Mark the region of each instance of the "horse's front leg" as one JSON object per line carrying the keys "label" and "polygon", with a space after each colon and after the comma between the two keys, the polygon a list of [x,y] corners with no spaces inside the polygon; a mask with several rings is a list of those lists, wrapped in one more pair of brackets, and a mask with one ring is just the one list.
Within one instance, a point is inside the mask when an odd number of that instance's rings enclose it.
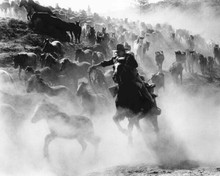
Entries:
{"label": "horse's front leg", "polygon": [[130,120],[129,118],[128,129],[128,141],[129,145],[132,145],[133,143],[132,133],[135,122],[135,120],[136,119],[132,118]]}
{"label": "horse's front leg", "polygon": [[154,128],[155,133],[158,134],[159,132],[158,119],[158,117],[156,116],[152,116],[151,118],[150,116],[150,121],[152,124]]}
{"label": "horse's front leg", "polygon": [[57,137],[52,133],[48,134],[45,138],[44,151],[44,157],[48,158],[47,157],[49,156],[48,147],[51,141],[55,139],[53,138]]}
{"label": "horse's front leg", "polygon": [[128,130],[122,128],[122,127],[120,123],[121,120],[124,119],[124,116],[121,114],[116,113],[113,118],[114,121],[120,132],[121,131],[123,134],[128,135],[129,134]]}
{"label": "horse's front leg", "polygon": [[82,148],[81,155],[84,153],[87,147],[87,145],[84,139],[80,137],[78,138],[77,139],[80,144]]}
{"label": "horse's front leg", "polygon": [[21,67],[19,67],[19,71],[18,75],[20,80],[21,80]]}
{"label": "horse's front leg", "polygon": [[71,40],[73,43],[73,32],[71,31],[70,30]]}

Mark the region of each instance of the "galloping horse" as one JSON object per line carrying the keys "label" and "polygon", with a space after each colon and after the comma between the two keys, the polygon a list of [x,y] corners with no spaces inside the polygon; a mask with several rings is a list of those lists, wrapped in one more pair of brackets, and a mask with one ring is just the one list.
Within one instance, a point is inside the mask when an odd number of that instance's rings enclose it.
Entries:
{"label": "galloping horse", "polygon": [[49,96],[65,96],[63,97],[70,101],[73,102],[75,98],[75,97],[67,87],[63,86],[55,86],[51,87],[47,84],[44,81],[40,76],[35,74],[36,75],[32,75],[27,82],[27,87],[26,91],[29,93],[35,90],[39,93],[44,93],[48,95]]}
{"label": "galloping horse", "polygon": [[87,145],[85,141],[87,141],[94,145],[96,152],[100,141],[100,137],[95,136],[94,131],[93,124],[91,120],[85,116],[75,115],[70,116],[63,112],[59,111],[59,107],[53,104],[45,102],[44,102],[37,106],[37,107],[32,118],[32,123],[35,123],[42,119],[46,119],[50,130],[50,134],[49,134],[45,137],[44,152],[44,156],[48,158],[48,147],[51,141],[55,139],[55,138],[76,139],[80,144],[82,148],[82,152],[86,151]]}
{"label": "galloping horse", "polygon": [[61,66],[60,70],[62,74],[63,74],[72,82],[75,89],[76,91],[78,83],[78,79],[85,78],[83,77],[87,78],[88,76],[88,75],[87,71],[91,64],[90,64],[87,62],[82,62],[80,63],[76,62],[72,62],[68,59],[64,59],[63,61],[62,59]]}
{"label": "galloping horse", "polygon": [[[129,70],[125,68],[122,64],[118,63],[117,63],[112,67],[114,68],[113,79],[117,82],[119,83],[118,93],[116,99],[116,109],[117,109],[116,113],[113,118],[119,130],[124,133],[128,135],[130,143],[131,141],[132,143],[132,138],[131,133],[134,126],[135,125],[140,131],[141,129],[139,123],[139,119],[145,118],[149,119],[152,124],[156,133],[157,132],[159,131],[157,119],[157,115],[158,114],[154,113],[154,108],[152,108],[152,103],[147,100],[143,98],[140,92],[140,88],[129,78],[129,74],[130,74]],[[120,126],[120,121],[124,119],[126,117],[127,117],[129,122],[128,126],[128,130],[123,129],[121,125]]]}
{"label": "galloping horse", "polygon": [[61,42],[57,41],[50,42],[49,39],[45,39],[43,44],[44,44],[42,51],[46,53],[54,54],[54,53],[58,55],[62,58],[64,56],[63,45]]}

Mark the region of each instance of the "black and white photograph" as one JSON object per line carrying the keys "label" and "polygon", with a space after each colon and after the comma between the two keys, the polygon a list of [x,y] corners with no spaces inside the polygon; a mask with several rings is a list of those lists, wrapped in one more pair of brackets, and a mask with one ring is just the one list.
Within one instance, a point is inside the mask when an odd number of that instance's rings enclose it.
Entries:
{"label": "black and white photograph", "polygon": [[220,0],[0,0],[0,176],[220,176]]}

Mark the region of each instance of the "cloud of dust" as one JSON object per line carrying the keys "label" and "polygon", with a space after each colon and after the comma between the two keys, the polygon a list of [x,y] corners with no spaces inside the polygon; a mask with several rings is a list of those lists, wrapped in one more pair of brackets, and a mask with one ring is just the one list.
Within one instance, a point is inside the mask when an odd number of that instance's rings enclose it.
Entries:
{"label": "cloud of dust", "polygon": [[[158,99],[158,104],[162,109],[162,115],[158,118],[161,131],[157,143],[155,135],[149,127],[141,123],[145,130],[144,140],[138,132],[134,130],[134,146],[129,148],[126,136],[120,133],[113,122],[112,117],[116,109],[109,109],[106,115],[99,116],[93,120],[95,132],[101,139],[98,155],[94,155],[94,148],[89,144],[84,155],[80,156],[81,148],[76,140],[57,139],[52,142],[49,147],[50,160],[49,161],[43,157],[43,152],[44,138],[49,132],[46,121],[41,121],[35,124],[31,124],[31,116],[21,120],[18,127],[17,122],[13,124],[13,117],[8,118],[11,113],[5,113],[5,109],[20,114],[16,108],[7,106],[1,106],[0,117],[1,115],[0,126],[0,164],[0,175],[12,176],[23,175],[43,175],[47,176],[62,175],[80,175],[99,170],[103,170],[107,167],[118,165],[134,164],[138,163],[157,164],[164,164],[168,163],[172,165],[178,162],[186,160],[194,160],[205,165],[215,165],[220,164],[219,156],[220,152],[218,148],[220,139],[220,129],[217,127],[220,121],[219,100],[219,93],[218,89],[210,85],[202,85],[196,92],[190,93],[184,86],[180,87],[173,84],[168,84],[165,91],[161,93]],[[209,8],[202,6],[203,10],[190,12],[186,11],[182,12],[176,9],[157,9],[153,12],[149,12],[143,15],[143,21],[154,24],[167,22],[176,28],[183,28],[202,35],[207,39],[216,40],[219,38],[218,29],[216,22],[218,18]],[[0,97],[0,104],[5,103],[1,95]],[[122,126],[126,127],[127,123],[126,119]],[[139,17],[137,14],[131,18]],[[35,108],[36,104],[28,110]],[[12,119],[11,121],[5,121],[5,119]],[[26,113],[31,115],[31,112]]]}

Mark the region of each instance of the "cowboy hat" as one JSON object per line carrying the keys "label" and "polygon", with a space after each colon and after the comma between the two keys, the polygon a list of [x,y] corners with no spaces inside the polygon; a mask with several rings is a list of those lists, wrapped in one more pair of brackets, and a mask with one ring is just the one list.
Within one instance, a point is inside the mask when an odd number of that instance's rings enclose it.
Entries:
{"label": "cowboy hat", "polygon": [[125,48],[123,44],[118,44],[116,48],[116,51],[124,51],[129,49],[127,48]]}

